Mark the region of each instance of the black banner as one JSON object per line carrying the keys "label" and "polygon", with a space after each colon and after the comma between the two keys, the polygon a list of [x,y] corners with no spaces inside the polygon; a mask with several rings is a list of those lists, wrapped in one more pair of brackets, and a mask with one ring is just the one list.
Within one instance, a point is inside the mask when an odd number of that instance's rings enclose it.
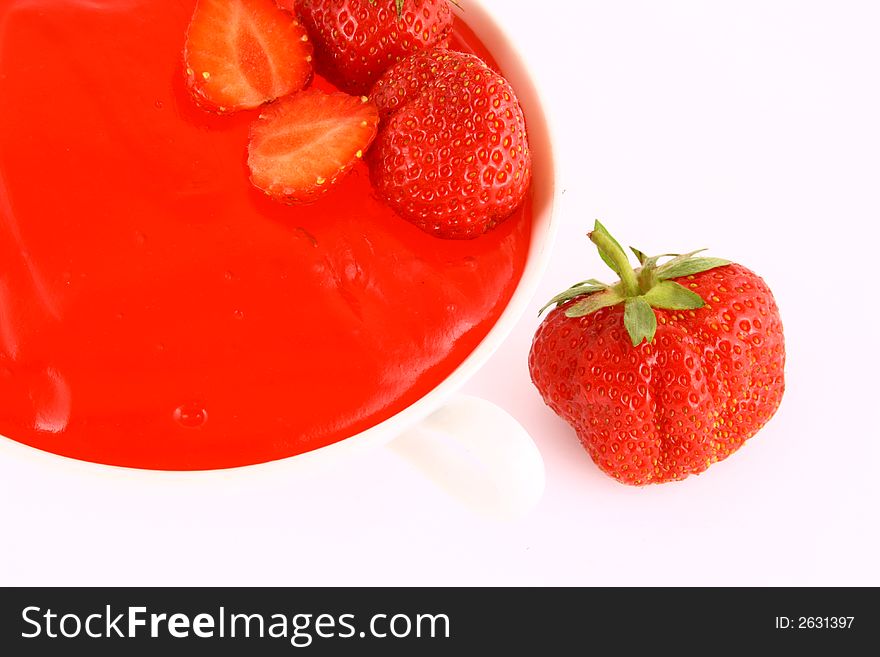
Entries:
{"label": "black banner", "polygon": [[330,589],[112,589],[5,589],[0,592],[0,653],[9,655],[64,654],[73,649],[92,655],[140,654],[141,648],[164,655],[187,655],[208,650],[222,654],[277,655],[301,653],[315,655],[375,654],[390,655],[448,655],[476,648],[553,655],[574,649],[588,654],[609,646],[628,655],[637,649],[666,650],[679,654],[704,653],[713,647],[774,649],[821,648],[838,651],[873,644],[880,638],[880,609],[876,589],[799,588],[739,589],[682,588],[668,589],[575,588],[419,589],[348,588]]}

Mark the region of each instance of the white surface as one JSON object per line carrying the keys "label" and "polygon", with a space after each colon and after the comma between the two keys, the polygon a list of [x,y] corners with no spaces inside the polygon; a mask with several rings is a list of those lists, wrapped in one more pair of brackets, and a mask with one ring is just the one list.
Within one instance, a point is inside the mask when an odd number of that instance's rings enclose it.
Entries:
{"label": "white surface", "polygon": [[877,469],[880,433],[874,411],[880,361],[870,329],[877,324],[874,253],[880,232],[880,87],[878,83],[880,4],[865,2],[596,2],[484,0],[525,52],[544,92],[561,159],[560,184],[567,190],[557,211],[564,218],[553,263],[533,304],[534,310],[563,286],[605,272],[582,235],[597,217],[624,241],[651,253],[711,246],[714,254],[734,258],[763,275],[776,293],[786,327],[788,391],[778,414],[760,434],[730,459],[685,482],[637,489],[619,485],[596,470],[568,428],[543,406],[527,377],[526,354],[538,321],[532,312],[465,391],[492,400],[514,414],[533,435],[547,463],[547,490],[535,512],[515,522],[488,521],[449,498],[389,450],[378,450],[305,480],[233,478],[223,496],[169,479],[167,486],[143,486],[141,479],[72,477],[50,483],[36,470],[0,480],[0,584],[407,584],[696,584],[880,584]]}

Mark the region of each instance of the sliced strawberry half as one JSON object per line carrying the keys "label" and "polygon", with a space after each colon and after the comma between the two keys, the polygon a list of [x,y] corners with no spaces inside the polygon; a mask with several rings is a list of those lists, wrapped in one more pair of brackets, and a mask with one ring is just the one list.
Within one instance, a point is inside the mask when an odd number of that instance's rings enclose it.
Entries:
{"label": "sliced strawberry half", "polygon": [[324,194],[349,170],[361,159],[376,135],[379,119],[377,107],[365,97],[352,96],[339,92],[328,94],[316,89],[311,89],[283,99],[267,107],[251,128],[248,160],[253,184],[275,199],[289,203],[311,202]]}
{"label": "sliced strawberry half", "polygon": [[199,105],[206,109],[222,113],[254,108],[264,103],[304,88],[312,76],[312,45],[304,28],[289,14],[278,7],[273,0],[199,0],[188,29],[184,54],[188,87]]}

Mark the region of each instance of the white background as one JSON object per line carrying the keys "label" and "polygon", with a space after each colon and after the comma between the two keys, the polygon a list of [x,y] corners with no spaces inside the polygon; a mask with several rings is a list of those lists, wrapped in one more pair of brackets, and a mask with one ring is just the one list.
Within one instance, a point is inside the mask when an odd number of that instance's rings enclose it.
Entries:
{"label": "white background", "polygon": [[[562,224],[554,259],[532,307],[505,345],[466,389],[509,409],[531,432],[546,460],[547,490],[538,508],[525,518],[507,522],[486,520],[448,498],[386,449],[380,449],[309,479],[206,489],[77,479],[76,489],[64,489],[40,472],[7,473],[0,482],[0,581],[4,584],[506,585],[521,584],[582,585],[880,585],[878,359],[878,221],[880,217],[880,3],[847,1],[597,2],[483,0],[522,50],[543,91],[559,150]],[[623,241],[653,253],[712,246],[712,254],[735,259],[764,276],[776,294],[786,328],[788,388],[781,409],[767,427],[732,458],[685,482],[637,489],[618,484],[597,471],[568,428],[544,407],[529,380],[526,359],[539,305],[557,291],[578,280],[606,274],[583,234],[598,217]]]}

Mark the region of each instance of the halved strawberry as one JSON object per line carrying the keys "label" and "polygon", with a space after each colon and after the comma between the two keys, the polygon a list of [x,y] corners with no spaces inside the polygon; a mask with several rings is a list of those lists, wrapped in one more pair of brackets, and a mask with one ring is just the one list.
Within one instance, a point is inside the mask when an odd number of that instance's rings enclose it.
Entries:
{"label": "halved strawberry", "polygon": [[314,201],[325,193],[350,169],[361,159],[375,137],[379,120],[378,111],[374,104],[365,97],[352,96],[339,92],[328,94],[316,89],[310,89],[281,100],[267,107],[251,128],[248,162],[253,184],[277,200],[288,203],[301,203]]}
{"label": "halved strawberry", "polygon": [[273,0],[199,0],[188,29],[184,54],[188,87],[197,103],[206,109],[222,113],[254,108],[264,103],[304,88],[311,78],[313,49],[305,29],[289,14],[278,7]]}

